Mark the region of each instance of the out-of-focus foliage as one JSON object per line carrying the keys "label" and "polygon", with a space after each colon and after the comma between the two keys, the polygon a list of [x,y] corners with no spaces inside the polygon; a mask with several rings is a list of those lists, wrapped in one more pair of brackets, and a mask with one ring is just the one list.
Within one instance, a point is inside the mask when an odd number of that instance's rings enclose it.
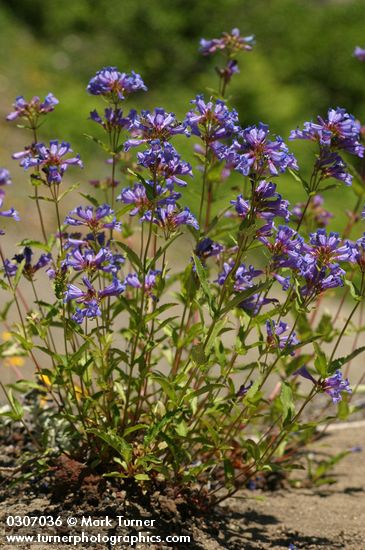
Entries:
{"label": "out-of-focus foliage", "polygon": [[[90,76],[99,68],[106,65],[117,65],[121,70],[141,72],[150,92],[139,97],[135,106],[151,108],[160,105],[182,117],[189,107],[186,100],[214,85],[214,66],[219,63],[219,55],[208,59],[198,54],[199,37],[214,37],[235,26],[239,27],[243,35],[255,33],[257,42],[254,51],[246,55],[241,64],[241,73],[234,78],[230,89],[232,100],[239,112],[242,125],[263,121],[286,139],[290,129],[320,113],[325,114],[328,107],[340,105],[365,121],[365,66],[351,56],[355,45],[364,45],[364,0],[333,1],[315,0],[176,0],[79,0],[75,2],[34,0],[0,0],[0,45],[2,53],[0,61],[0,114],[6,114],[15,95],[44,94],[51,90],[60,99],[61,105],[54,117],[52,136],[70,140],[86,161],[96,155],[92,145],[83,138],[83,132],[90,132],[90,124],[86,119],[95,102],[84,91]],[[298,158],[303,166],[310,165],[313,157],[308,149],[308,156]],[[5,161],[0,149],[1,162]],[[302,198],[294,195],[293,200]]]}

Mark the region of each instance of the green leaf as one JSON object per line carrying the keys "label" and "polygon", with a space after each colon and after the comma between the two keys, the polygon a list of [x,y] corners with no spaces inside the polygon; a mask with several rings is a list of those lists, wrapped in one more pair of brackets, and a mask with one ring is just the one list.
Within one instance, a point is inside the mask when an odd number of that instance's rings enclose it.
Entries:
{"label": "green leaf", "polygon": [[120,454],[128,465],[130,463],[132,456],[132,446],[128,443],[113,430],[103,431],[96,429],[89,429],[88,432],[95,435],[106,443]]}
{"label": "green leaf", "polygon": [[84,193],[80,192],[79,194],[84,198],[90,202],[94,207],[98,207],[99,205],[99,203],[97,199],[89,194]]}
{"label": "green leaf", "polygon": [[150,444],[154,442],[160,432],[168,425],[173,421],[175,417],[181,414],[182,409],[180,408],[173,411],[169,411],[160,421],[155,423],[151,428],[146,436],[145,435],[144,442],[145,446],[149,446]]}
{"label": "green leaf", "polygon": [[323,378],[327,377],[328,368],[328,364],[327,359],[325,354],[320,348],[318,344],[319,343],[314,342],[313,344],[316,354],[315,360],[314,361],[314,365],[317,371],[321,376]]}
{"label": "green leaf", "polygon": [[208,353],[211,349],[213,346],[218,335],[220,335],[223,331],[227,332],[233,329],[226,328],[227,321],[226,318],[225,318],[215,323],[215,324],[208,340],[205,347],[205,351]]}
{"label": "green leaf", "polygon": [[225,481],[228,486],[232,485],[233,479],[234,481],[235,471],[232,462],[227,458],[225,459],[224,460],[224,469]]}
{"label": "green leaf", "polygon": [[157,250],[156,254],[147,264],[147,270],[154,264],[157,262],[157,261],[176,239],[182,235],[183,233],[180,232],[175,234],[169,239],[167,241],[164,245]]}
{"label": "green leaf", "polygon": [[138,173],[133,171],[130,169],[128,169],[128,172],[139,180],[145,188],[147,197],[150,201],[154,201],[155,197],[154,191],[151,185],[149,185],[147,181]]}
{"label": "green leaf", "polygon": [[321,337],[322,335],[324,341],[328,342],[332,341],[332,337],[334,330],[333,324],[332,317],[329,313],[324,313],[321,318],[319,323],[317,327],[317,333],[321,334]]}
{"label": "green leaf", "polygon": [[40,249],[46,252],[51,252],[51,249],[49,245],[39,241],[28,239],[24,239],[16,245],[20,247],[24,247],[28,246],[28,247]]}
{"label": "green leaf", "polygon": [[345,284],[349,287],[351,296],[357,301],[361,301],[363,297],[362,296],[362,295],[358,289],[352,281],[346,279],[345,282]]}
{"label": "green leaf", "polygon": [[19,265],[13,282],[13,288],[16,289],[18,285],[24,269],[25,265],[25,259],[23,259]]}
{"label": "green leaf", "polygon": [[112,152],[108,146],[99,139],[91,135],[84,133],[83,135],[88,139],[95,142],[96,143],[106,152],[110,154],[112,153]]}
{"label": "green leaf", "polygon": [[79,187],[81,185],[78,183],[76,183],[67,188],[57,199],[58,204],[60,202],[61,202],[62,199],[70,193]]}
{"label": "green leaf", "polygon": [[148,428],[149,426],[146,424],[141,423],[136,425],[135,425],[128,428],[124,431],[124,436],[126,436],[133,432]]}
{"label": "green leaf", "polygon": [[208,360],[204,350],[204,345],[201,343],[192,347],[191,351],[191,355],[192,359],[197,365],[201,365],[205,364]]}
{"label": "green leaf", "polygon": [[306,364],[311,360],[312,356],[313,355],[307,354],[302,354],[304,355],[299,355],[292,359],[285,369],[286,375],[289,376]]}
{"label": "green leaf", "polygon": [[308,183],[300,174],[300,173],[295,171],[291,169],[288,169],[289,172],[296,181],[301,183],[308,194],[309,194],[310,190],[310,187]]}
{"label": "green leaf", "polygon": [[150,476],[144,473],[134,474],[134,479],[138,481],[148,481],[150,480]]}
{"label": "green leaf", "polygon": [[229,312],[239,304],[251,296],[261,291],[268,286],[269,282],[259,284],[249,288],[244,291],[240,292],[231,300],[230,300],[222,310],[221,313],[223,315],[228,312]]}
{"label": "green leaf", "polygon": [[209,285],[207,278],[207,274],[199,258],[193,253],[193,258],[195,265],[196,269],[196,273],[198,277],[201,287],[209,305],[209,308],[214,315],[216,311],[213,301],[213,297]]}
{"label": "green leaf", "polygon": [[293,417],[295,410],[295,406],[293,400],[293,395],[291,387],[287,382],[283,382],[281,387],[280,398],[280,402],[282,406],[283,416],[283,423],[288,422]]}
{"label": "green leaf", "polygon": [[244,403],[248,405],[255,405],[255,403],[261,399],[261,393],[260,389],[261,379],[262,378],[258,377],[248,391],[245,396],[243,400]]}
{"label": "green leaf", "polygon": [[365,350],[365,346],[362,346],[348,355],[337,359],[331,362],[329,366],[328,373],[331,375],[337,370],[360,354],[364,352]]}
{"label": "green leaf", "polygon": [[120,247],[124,252],[126,252],[128,258],[137,270],[142,271],[143,271],[143,266],[138,256],[129,246],[122,242],[118,241],[116,241],[116,245]]}

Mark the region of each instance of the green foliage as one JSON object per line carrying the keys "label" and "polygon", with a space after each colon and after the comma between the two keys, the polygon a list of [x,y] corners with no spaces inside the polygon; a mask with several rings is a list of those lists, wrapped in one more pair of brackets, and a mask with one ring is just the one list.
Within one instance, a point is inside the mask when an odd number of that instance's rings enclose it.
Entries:
{"label": "green foliage", "polygon": [[[222,175],[222,164],[208,153],[186,156],[202,164],[182,197],[196,214],[200,203],[205,225],[185,232],[173,221],[154,223],[159,198],[132,153],[123,153],[124,136],[113,129],[99,137],[80,131],[80,117],[64,122],[74,110],[84,119],[95,104],[75,86],[86,81],[101,65],[114,64],[129,68],[131,58],[153,91],[139,101],[138,107],[151,107],[157,94],[182,117],[190,105],[187,98],[204,88],[204,73],[214,62],[196,56],[198,37],[220,35],[223,19],[228,29],[244,18],[243,32],[257,31],[257,55],[246,55],[244,68],[231,86],[229,102],[236,97],[242,124],[265,120],[285,134],[295,121],[313,117],[312,107],[323,112],[340,94],[363,114],[353,90],[365,78],[349,66],[348,58],[354,45],[347,36],[345,48],[342,29],[355,20],[351,41],[360,41],[359,2],[323,7],[314,2],[273,1],[270,18],[262,18],[263,1],[219,0],[213,8],[209,0],[171,3],[152,1],[147,7],[138,2],[125,2],[122,10],[117,2],[76,2],[66,11],[60,1],[51,2],[46,11],[42,1],[1,2],[10,29],[20,27],[22,44],[26,43],[25,27],[38,34],[29,40],[38,47],[34,68],[44,68],[44,85],[62,89],[64,105],[55,111],[52,132],[61,130],[82,146],[86,159],[95,153],[112,157],[112,178],[117,174],[124,186],[139,182],[145,189],[151,220],[142,224],[129,215],[130,204],[119,207],[108,184],[94,195],[76,191],[80,185],[47,184],[38,167],[30,177],[33,193],[28,204],[39,213],[53,209],[58,228],[43,232],[43,241],[29,236],[19,244],[51,255],[53,297],[44,291],[42,278],[22,259],[13,278],[2,265],[1,291],[11,296],[1,307],[0,316],[9,334],[0,347],[1,362],[17,369],[16,360],[23,357],[35,367],[35,377],[30,381],[20,380],[4,389],[9,404],[0,413],[13,422],[22,424],[46,455],[65,452],[108,476],[133,479],[145,486],[157,479],[180,486],[186,484],[212,485],[211,498],[224,486],[231,495],[258,472],[295,468],[302,446],[311,441],[330,404],[330,387],[328,378],[365,351],[356,344],[348,355],[337,357],[341,340],[356,326],[349,322],[364,298],[364,276],[358,264],[347,266],[346,290],[356,304],[341,331],[336,324],[337,315],[326,311],[316,318],[324,293],[316,288],[303,292],[304,279],[298,269],[284,267],[283,274],[292,276],[285,298],[274,276],[280,271],[275,254],[261,243],[265,219],[254,210],[255,190],[263,175],[256,172],[246,179],[234,173],[229,183]],[[117,221],[124,223],[121,234],[107,225],[104,236],[110,254],[123,254],[123,272],[110,265],[104,270],[88,264],[80,271],[65,267],[69,258],[59,209],[70,197],[76,194],[96,208],[103,202],[111,202]],[[279,187],[289,184],[289,196],[313,199],[314,190],[307,173],[308,158],[304,156],[304,174],[292,171],[282,177]],[[227,202],[243,190],[251,205],[243,219],[226,216]],[[199,255],[196,244],[207,237],[222,242],[223,252],[212,258]],[[328,481],[327,473],[337,461],[336,457],[309,469],[312,483]],[[252,262],[260,267],[260,283],[237,281],[237,271]],[[354,218],[364,194],[361,174],[356,167],[351,167],[356,183],[347,196],[355,199]],[[341,388],[337,417],[346,419],[355,410]],[[85,273],[91,286],[81,297],[66,299],[72,285],[82,285]],[[96,221],[87,245],[95,256],[101,249]],[[98,311],[78,320],[79,309],[95,300]],[[121,292],[104,296],[115,278],[126,285]],[[322,189],[333,201],[344,193],[331,184]],[[291,322],[286,340],[275,330],[283,319]],[[300,234],[307,237],[313,220],[303,216]],[[57,71],[57,52],[70,64]],[[313,400],[323,398],[319,413],[310,409]],[[313,422],[303,421],[303,409],[313,412]],[[325,21],[328,40],[317,41]],[[166,183],[156,170],[152,174],[154,183]],[[16,82],[20,87],[28,81],[28,72]],[[318,63],[326,67],[319,81]],[[41,128],[42,136],[50,137],[50,130]],[[152,272],[157,277],[153,284],[147,281]],[[344,68],[339,88],[338,69]],[[346,227],[347,237],[357,223]],[[216,284],[224,267],[226,276]],[[311,386],[303,387],[301,374]],[[182,153],[189,147],[181,142]],[[124,277],[132,275],[133,285]],[[51,35],[55,46],[47,42]]]}

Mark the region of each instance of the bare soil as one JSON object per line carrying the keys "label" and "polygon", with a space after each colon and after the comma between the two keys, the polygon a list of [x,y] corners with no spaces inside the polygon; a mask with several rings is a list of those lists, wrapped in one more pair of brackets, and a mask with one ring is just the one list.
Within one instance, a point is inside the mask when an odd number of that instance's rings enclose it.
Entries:
{"label": "bare soil", "polygon": [[[21,486],[13,487],[5,482],[6,454],[9,449],[5,448],[0,458],[0,474],[4,475],[0,495],[0,547],[6,549],[22,548],[36,550],[63,550],[71,546],[56,544],[8,544],[4,539],[6,517],[10,515],[32,516],[47,515],[66,517],[72,515],[81,520],[82,515],[102,519],[107,515],[110,519],[122,514],[127,518],[155,519],[155,527],[142,530],[151,534],[158,534],[164,538],[168,535],[191,535],[191,543],[167,544],[135,544],[133,548],[144,549],[184,548],[207,550],[227,549],[232,550],[271,549],[328,549],[365,550],[365,471],[364,452],[354,452],[345,457],[335,468],[336,484],[304,489],[284,488],[270,492],[261,490],[243,491],[207,513],[200,515],[188,507],[184,499],[156,493],[150,497],[141,494],[138,498],[129,499],[126,492],[115,490],[112,484],[100,482],[100,478],[88,475],[84,477],[81,489],[74,484],[74,479],[81,473],[71,463],[69,472],[65,468],[59,471],[57,492],[50,492],[47,483],[29,481]],[[337,453],[358,446],[365,448],[365,423],[358,422],[330,433],[314,445],[313,452],[319,456]],[[56,530],[46,527],[42,529],[20,528],[6,528],[6,534],[56,533],[63,535],[70,533],[79,534],[82,526],[71,528],[65,525]],[[125,526],[114,528],[102,527],[85,529],[90,534],[98,533],[120,535],[137,533],[135,529]],[[131,548],[127,543],[114,545],[104,544],[80,544],[72,548],[108,549],[115,548]]]}

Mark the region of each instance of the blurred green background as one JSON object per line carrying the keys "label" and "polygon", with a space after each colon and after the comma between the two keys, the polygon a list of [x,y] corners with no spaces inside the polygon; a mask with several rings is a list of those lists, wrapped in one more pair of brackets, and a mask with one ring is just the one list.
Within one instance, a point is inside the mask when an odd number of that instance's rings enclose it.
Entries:
{"label": "blurred green background", "polygon": [[[257,44],[252,52],[240,56],[240,74],[235,76],[230,87],[231,103],[238,109],[243,126],[261,121],[269,124],[272,131],[287,138],[290,129],[319,114],[325,114],[329,106],[342,106],[365,122],[365,66],[351,55],[356,45],[365,46],[365,0],[332,1],[316,0],[85,0],[70,2],[66,0],[0,0],[0,113],[1,119],[0,164],[9,167],[14,175],[13,202],[19,209],[30,190],[22,172],[10,158],[11,151],[22,149],[29,137],[4,120],[16,95],[24,95],[27,99],[36,94],[42,97],[51,90],[61,102],[41,130],[42,139],[57,138],[68,140],[85,161],[85,169],[81,175],[82,181],[107,174],[107,165],[98,161],[104,157],[96,145],[84,138],[83,133],[98,133],[96,125],[87,120],[90,109],[103,106],[101,99],[87,95],[85,88],[90,77],[104,65],[116,65],[121,71],[139,71],[149,89],[148,93],[137,94],[129,99],[127,107],[150,108],[161,106],[173,111],[181,118],[189,108],[189,99],[216,85],[215,65],[220,61],[219,56],[203,57],[198,53],[199,39],[217,37],[237,26],[243,35],[255,33]],[[335,226],[343,222],[345,208],[352,206],[355,200],[350,190],[342,185],[327,195],[328,204],[336,213]],[[309,171],[313,150],[310,143],[300,142],[291,145],[304,171]],[[279,187],[292,202],[302,198],[303,194],[296,181],[288,178]],[[78,172],[70,170],[69,182],[81,177]],[[182,151],[186,159],[191,143],[184,142]],[[194,190],[186,199],[193,202]]]}

